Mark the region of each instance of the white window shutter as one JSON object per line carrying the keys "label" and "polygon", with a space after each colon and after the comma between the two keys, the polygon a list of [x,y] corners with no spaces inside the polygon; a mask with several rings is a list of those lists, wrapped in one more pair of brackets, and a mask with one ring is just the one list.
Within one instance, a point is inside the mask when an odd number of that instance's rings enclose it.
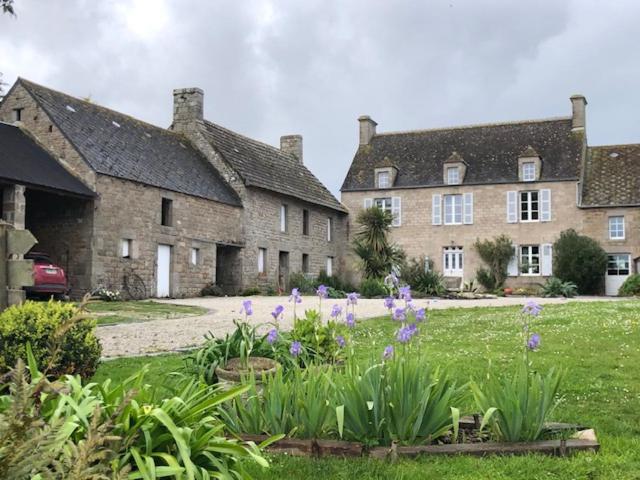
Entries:
{"label": "white window shutter", "polygon": [[517,195],[517,191],[507,191],[507,223],[517,223],[518,219],[518,208]]}
{"label": "white window shutter", "polygon": [[541,211],[540,216],[540,221],[545,222],[551,221],[551,189],[541,189],[540,192],[540,199],[541,197],[540,208]]}
{"label": "white window shutter", "polygon": [[392,215],[393,217],[392,226],[397,227],[401,226],[401,197],[392,197]]}
{"label": "white window shutter", "polygon": [[372,207],[373,205],[373,199],[371,198],[365,198],[364,201],[364,208],[367,209]]}
{"label": "white window shutter", "polygon": [[442,221],[442,196],[439,194],[432,194],[432,225],[441,225]]}
{"label": "white window shutter", "polygon": [[513,255],[510,260],[508,266],[508,276],[517,276],[519,275],[519,271],[518,264],[519,264],[518,257],[518,246],[514,244],[513,249]]}
{"label": "white window shutter", "polygon": [[463,224],[473,224],[473,192],[464,193],[463,200]]}
{"label": "white window shutter", "polygon": [[542,254],[541,257],[541,276],[552,276],[552,244],[542,244],[541,247]]}

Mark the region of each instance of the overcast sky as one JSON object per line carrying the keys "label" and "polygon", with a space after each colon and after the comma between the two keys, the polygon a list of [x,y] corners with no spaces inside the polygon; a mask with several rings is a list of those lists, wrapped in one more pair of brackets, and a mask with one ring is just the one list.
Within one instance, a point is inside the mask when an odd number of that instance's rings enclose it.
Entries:
{"label": "overcast sky", "polygon": [[378,122],[378,132],[570,115],[570,94],[581,93],[588,98],[587,116],[588,138],[591,145],[640,142],[640,58],[638,32],[640,1],[524,1],[436,0],[426,1],[234,0],[226,1],[164,0],[15,0],[16,17],[0,15],[0,70],[9,84],[20,76],[79,97],[90,96],[93,101],[164,127],[170,125],[173,88],[197,86],[205,91],[205,118],[276,146],[281,134],[303,134],[305,163],[337,195],[357,144],[357,116],[367,113]]}

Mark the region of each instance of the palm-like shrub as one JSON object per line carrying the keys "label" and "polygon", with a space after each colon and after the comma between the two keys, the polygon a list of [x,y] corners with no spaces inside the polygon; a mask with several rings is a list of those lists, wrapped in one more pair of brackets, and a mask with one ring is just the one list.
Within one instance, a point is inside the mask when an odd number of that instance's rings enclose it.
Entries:
{"label": "palm-like shrub", "polygon": [[566,282],[554,277],[550,277],[547,281],[543,286],[542,291],[543,296],[548,297],[555,297],[562,296],[566,298],[574,297],[577,293],[577,286],[572,282]]}
{"label": "palm-like shrub", "polygon": [[553,275],[563,281],[573,282],[581,294],[595,294],[601,292],[607,263],[607,254],[596,240],[586,236],[579,235],[575,230],[571,229],[562,232],[559,238],[553,245]]}

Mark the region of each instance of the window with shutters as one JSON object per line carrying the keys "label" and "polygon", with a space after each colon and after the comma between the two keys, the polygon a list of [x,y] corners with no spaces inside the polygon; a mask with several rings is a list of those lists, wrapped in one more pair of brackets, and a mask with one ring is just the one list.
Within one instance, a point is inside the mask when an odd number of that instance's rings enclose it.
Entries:
{"label": "window with shutters", "polygon": [[452,195],[444,195],[444,225],[459,225],[463,223],[463,196],[460,194],[456,194]]}
{"label": "window with shutters", "polygon": [[609,218],[609,239],[616,240],[624,240],[625,236],[624,216],[614,216]]}
{"label": "window with shutters", "polygon": [[288,228],[288,205],[284,204],[282,204],[280,208],[280,232],[285,233],[287,232]]}
{"label": "window with shutters", "polygon": [[199,248],[191,248],[191,250],[190,261],[191,265],[196,266],[199,264],[200,256],[200,252]]}
{"label": "window with shutters", "polygon": [[524,191],[520,193],[520,219],[522,222],[535,221],[539,221],[539,191]]}
{"label": "window with shutters", "polygon": [[258,273],[263,275],[266,271],[266,249],[264,248],[259,248],[258,251]]}
{"label": "window with shutters", "polygon": [[328,276],[332,276],[333,274],[333,257],[327,257],[326,262],[326,273]]}
{"label": "window with shutters", "polygon": [[121,246],[121,254],[122,258],[131,258],[132,254],[132,240],[130,239],[122,239]]}
{"label": "window with shutters", "polygon": [[524,245],[520,247],[520,270],[523,275],[540,275],[540,245]]}
{"label": "window with shutters", "polygon": [[378,198],[374,199],[374,205],[386,212],[392,213],[392,200],[389,196],[389,198]]}

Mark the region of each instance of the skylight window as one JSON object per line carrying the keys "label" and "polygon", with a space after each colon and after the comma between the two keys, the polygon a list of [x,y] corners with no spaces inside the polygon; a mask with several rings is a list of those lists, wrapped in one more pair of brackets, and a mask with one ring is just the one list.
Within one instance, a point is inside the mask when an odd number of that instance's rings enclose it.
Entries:
{"label": "skylight window", "polygon": [[120,128],[121,126],[118,122],[114,121],[112,121],[112,123],[115,127]]}
{"label": "skylight window", "polygon": [[74,112],[75,114],[76,111],[72,106],[68,105],[66,105],[66,109],[71,112]]}

